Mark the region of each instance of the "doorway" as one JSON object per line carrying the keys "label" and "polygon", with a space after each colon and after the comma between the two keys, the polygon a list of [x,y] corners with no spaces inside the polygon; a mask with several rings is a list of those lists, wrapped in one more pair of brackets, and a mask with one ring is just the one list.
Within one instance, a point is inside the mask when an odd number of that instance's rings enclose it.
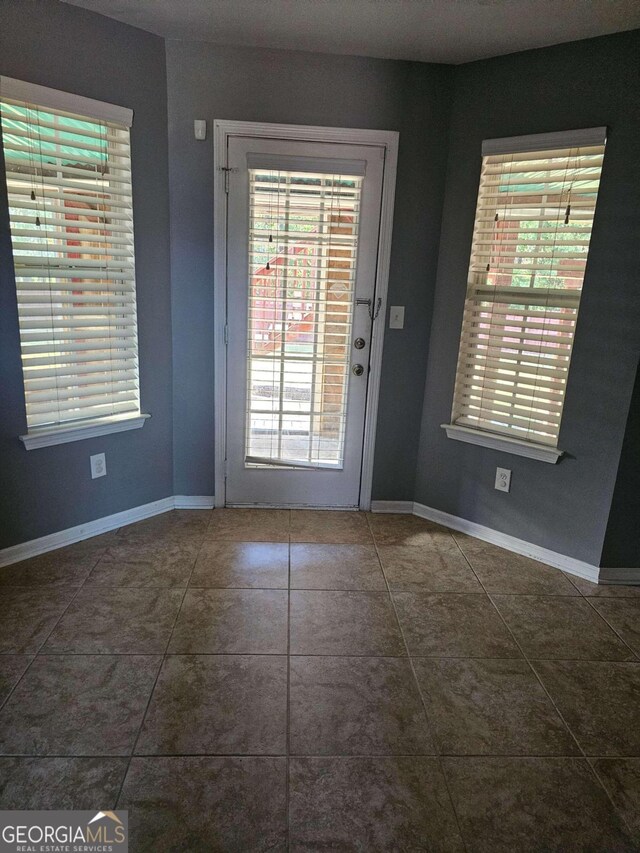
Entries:
{"label": "doorway", "polygon": [[377,132],[292,127],[255,125],[216,122],[216,149],[218,171],[217,248],[224,251],[224,275],[216,280],[216,315],[224,302],[222,341],[216,346],[216,401],[224,397],[224,421],[217,405],[217,459],[223,464],[216,483],[216,505],[348,508],[368,508],[386,296],[386,270],[390,237],[390,171],[394,178],[397,134],[378,134],[382,139],[353,139],[354,134],[369,136]]}

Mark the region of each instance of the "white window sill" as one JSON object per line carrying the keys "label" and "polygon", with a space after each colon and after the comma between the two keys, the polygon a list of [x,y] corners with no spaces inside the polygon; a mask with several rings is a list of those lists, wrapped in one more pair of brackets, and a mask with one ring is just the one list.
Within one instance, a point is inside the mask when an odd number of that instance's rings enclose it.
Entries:
{"label": "white window sill", "polygon": [[27,450],[31,450],[54,445],[73,442],[113,433],[142,428],[149,414],[137,414],[98,419],[80,424],[53,427],[34,430],[19,438]]}
{"label": "white window sill", "polygon": [[497,450],[553,464],[557,463],[564,452],[556,448],[470,428],[454,424],[442,424],[441,426],[446,432],[448,438]]}

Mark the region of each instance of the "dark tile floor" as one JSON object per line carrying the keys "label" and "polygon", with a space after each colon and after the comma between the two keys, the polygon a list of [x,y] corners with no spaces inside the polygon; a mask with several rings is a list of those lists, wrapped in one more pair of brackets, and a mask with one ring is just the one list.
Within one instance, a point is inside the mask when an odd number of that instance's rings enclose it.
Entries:
{"label": "dark tile floor", "polygon": [[266,510],[175,511],[0,570],[0,808],[125,808],[130,811],[131,851],[488,851],[594,851],[640,851],[640,589],[597,587],[536,562],[410,516]]}

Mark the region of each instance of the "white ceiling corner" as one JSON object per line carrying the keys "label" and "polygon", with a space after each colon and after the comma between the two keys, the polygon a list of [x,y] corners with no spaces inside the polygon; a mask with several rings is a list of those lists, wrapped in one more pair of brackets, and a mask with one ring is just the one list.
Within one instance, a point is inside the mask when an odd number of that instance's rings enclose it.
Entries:
{"label": "white ceiling corner", "polygon": [[462,0],[63,0],[69,4],[76,5],[168,38],[189,39],[213,43],[456,64],[640,27],[640,2],[635,0]]}

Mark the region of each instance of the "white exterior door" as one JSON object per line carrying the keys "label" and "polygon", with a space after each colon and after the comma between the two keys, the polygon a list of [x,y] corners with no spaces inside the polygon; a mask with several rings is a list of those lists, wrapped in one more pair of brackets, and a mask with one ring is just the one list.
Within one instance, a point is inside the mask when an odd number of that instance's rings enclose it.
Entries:
{"label": "white exterior door", "polygon": [[242,137],[231,137],[228,145],[227,276],[227,345],[226,504],[357,508],[359,501],[372,324],[376,308],[375,288],[384,158],[382,147]]}

